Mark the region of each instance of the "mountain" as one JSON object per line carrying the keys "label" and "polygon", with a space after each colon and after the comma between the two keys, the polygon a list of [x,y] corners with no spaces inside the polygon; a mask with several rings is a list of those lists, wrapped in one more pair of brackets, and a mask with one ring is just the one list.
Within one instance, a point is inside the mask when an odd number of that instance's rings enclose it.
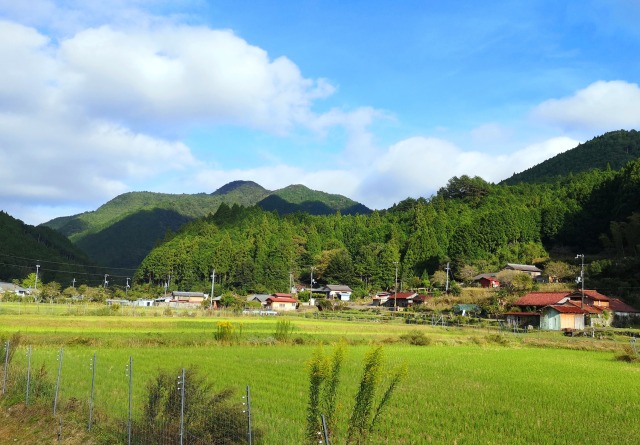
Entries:
{"label": "mountain", "polygon": [[98,264],[114,267],[136,268],[151,249],[169,233],[178,231],[185,223],[215,213],[222,203],[247,207],[257,205],[264,209],[282,214],[305,212],[317,215],[332,214],[339,211],[345,214],[370,213],[368,208],[346,197],[312,190],[300,185],[291,186],[271,192],[253,181],[234,181],[223,186],[211,194],[169,194],[146,192],[131,192],[120,195],[93,211],[54,219],[44,224],[68,237],[74,244],[84,250],[90,258]]}
{"label": "mountain", "polygon": [[0,281],[6,281],[18,278],[23,278],[36,270],[36,264],[40,264],[39,271],[40,278],[48,281],[55,280],[61,283],[70,283],[73,278],[72,274],[65,272],[65,267],[74,265],[72,269],[86,272],[85,266],[89,266],[90,262],[86,255],[77,247],[72,244],[67,238],[50,228],[40,226],[36,227],[25,224],[4,212],[0,211]]}
{"label": "mountain", "polygon": [[267,211],[275,211],[282,215],[299,212],[315,215],[324,215],[334,213],[339,210],[342,214],[367,214],[372,211],[365,206],[341,195],[333,194],[312,190],[300,184],[289,186],[273,192],[268,196],[257,203],[258,206]]}
{"label": "mountain", "polygon": [[532,183],[551,182],[570,174],[574,174],[594,169],[609,169],[618,170],[631,161],[640,158],[640,132],[633,130],[620,130],[606,133],[565,152],[560,154],[522,172],[515,174],[501,183],[513,185],[523,182]]}

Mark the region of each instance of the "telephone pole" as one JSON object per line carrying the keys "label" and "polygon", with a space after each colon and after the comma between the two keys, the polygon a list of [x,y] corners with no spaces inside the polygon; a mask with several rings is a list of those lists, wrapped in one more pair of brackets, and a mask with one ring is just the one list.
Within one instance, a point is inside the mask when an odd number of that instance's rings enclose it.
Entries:
{"label": "telephone pole", "polygon": [[581,284],[581,309],[584,309],[584,254],[578,254],[577,256],[576,254],[576,259],[581,259],[581,270],[579,280]]}
{"label": "telephone pole", "polygon": [[214,290],[215,276],[215,267],[212,272],[211,278],[212,278],[211,290],[210,303],[210,309],[214,308],[213,307]]}

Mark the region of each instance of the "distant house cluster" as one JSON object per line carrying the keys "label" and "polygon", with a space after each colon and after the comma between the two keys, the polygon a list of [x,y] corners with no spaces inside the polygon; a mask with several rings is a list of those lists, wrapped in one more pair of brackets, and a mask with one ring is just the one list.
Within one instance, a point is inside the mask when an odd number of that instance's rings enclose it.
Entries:
{"label": "distant house cluster", "polygon": [[508,324],[519,327],[532,326],[547,330],[581,330],[587,327],[596,327],[609,326],[616,317],[634,317],[640,315],[640,312],[617,298],[611,298],[600,293],[595,290],[586,290],[573,292],[530,292],[513,303],[522,310],[505,313]]}
{"label": "distant house cluster", "polygon": [[[507,263],[507,265],[500,270],[503,271],[507,271],[507,270],[525,273],[531,277],[535,281],[544,281],[548,282],[553,281],[553,277],[543,277],[543,271],[534,265],[530,265],[511,263]],[[490,273],[485,273],[477,275],[472,279],[473,282],[484,288],[499,288],[501,284],[498,278],[499,272],[494,272]]]}

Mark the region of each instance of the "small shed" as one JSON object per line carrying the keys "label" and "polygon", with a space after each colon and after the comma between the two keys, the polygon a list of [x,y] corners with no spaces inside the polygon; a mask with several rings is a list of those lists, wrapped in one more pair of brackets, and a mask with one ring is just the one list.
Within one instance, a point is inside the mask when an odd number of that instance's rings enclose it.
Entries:
{"label": "small shed", "polygon": [[491,276],[489,277],[481,277],[479,280],[480,286],[484,288],[496,288],[500,287],[500,281],[495,277]]}
{"label": "small shed", "polygon": [[585,311],[579,307],[570,304],[568,305],[553,305],[543,308],[540,321],[540,328],[547,330],[557,330],[572,329],[581,330],[585,328]]}

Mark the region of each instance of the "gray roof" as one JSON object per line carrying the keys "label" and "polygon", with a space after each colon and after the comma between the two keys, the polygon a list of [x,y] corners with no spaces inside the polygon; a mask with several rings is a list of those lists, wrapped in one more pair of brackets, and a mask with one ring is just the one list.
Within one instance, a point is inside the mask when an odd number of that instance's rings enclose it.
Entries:
{"label": "gray roof", "polygon": [[329,290],[327,291],[334,292],[353,292],[353,291],[349,286],[345,285],[337,285],[329,284],[324,287]]}
{"label": "gray roof", "polygon": [[247,296],[247,301],[259,301],[262,303],[266,302],[266,300],[272,295],[262,294],[255,294],[253,295]]}
{"label": "gray roof", "polygon": [[495,278],[497,277],[497,273],[495,272],[493,273],[484,273],[474,276],[472,280],[475,281],[477,281],[483,278]]}
{"label": "gray roof", "polygon": [[510,269],[527,272],[542,272],[542,270],[533,265],[527,265],[511,263],[508,263],[505,267],[505,269]]}

